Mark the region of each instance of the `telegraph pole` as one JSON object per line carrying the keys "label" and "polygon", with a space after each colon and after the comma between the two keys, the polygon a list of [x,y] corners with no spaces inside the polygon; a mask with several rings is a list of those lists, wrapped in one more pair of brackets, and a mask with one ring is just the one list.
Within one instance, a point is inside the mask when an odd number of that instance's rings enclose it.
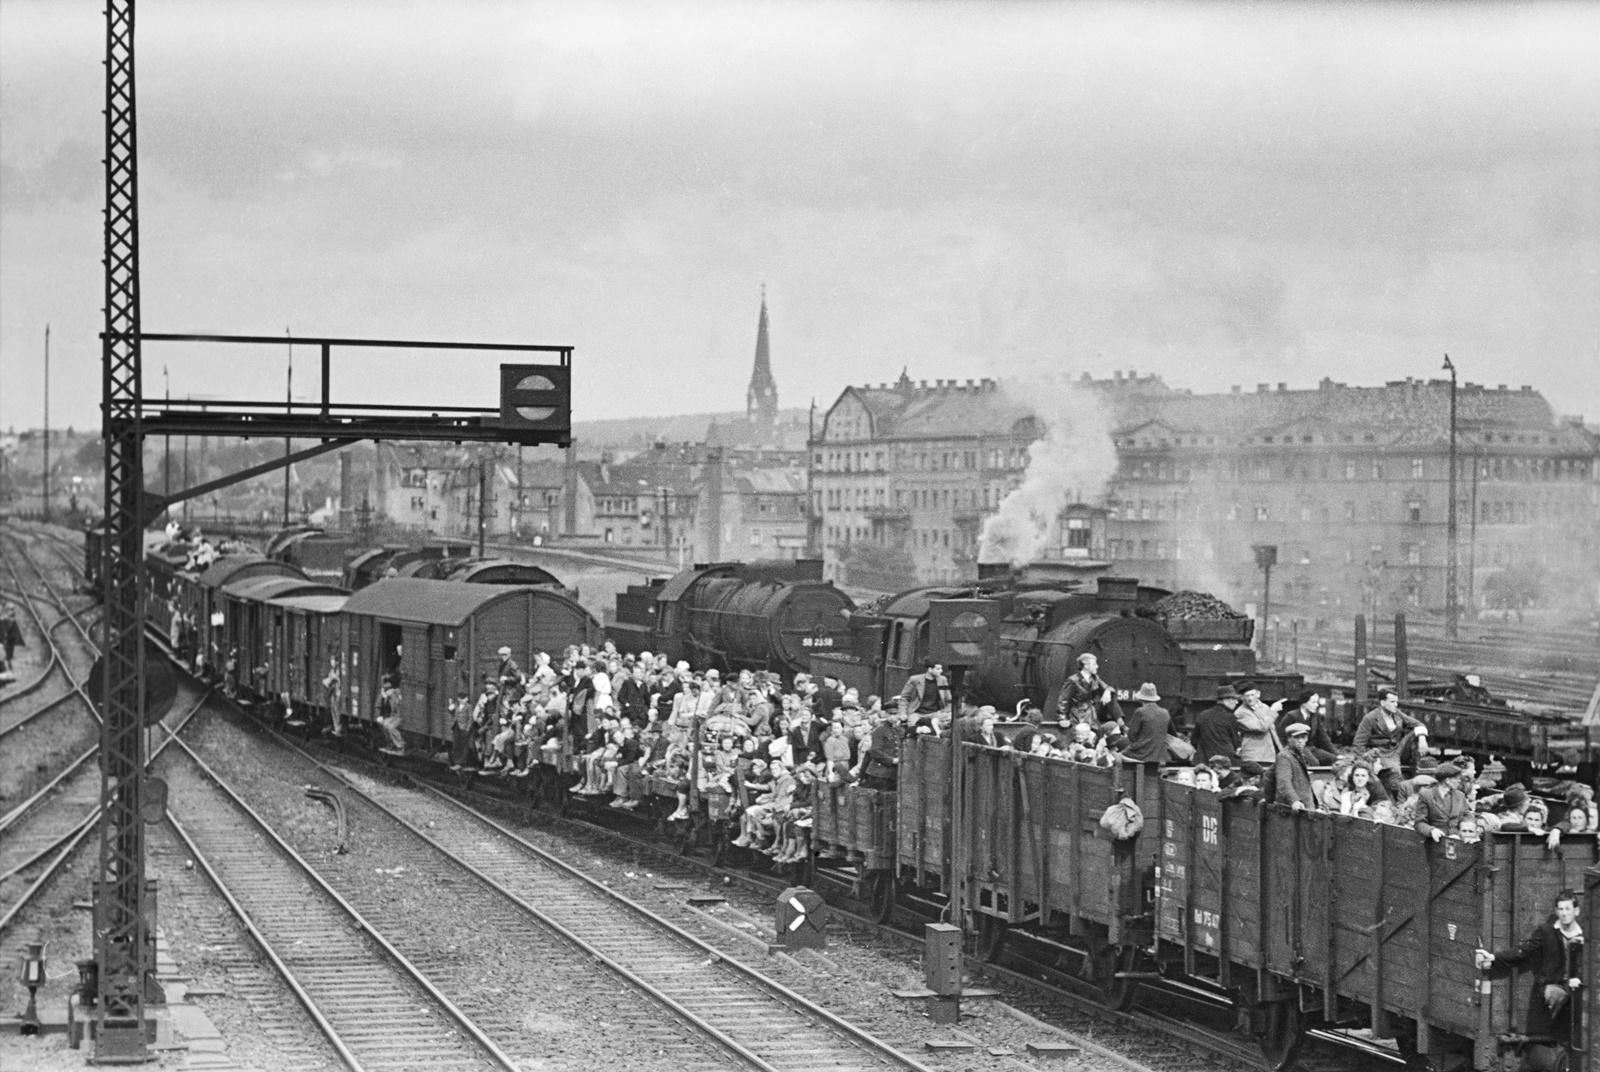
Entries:
{"label": "telegraph pole", "polygon": [[49,381],[50,327],[47,322],[44,339],[44,406],[42,496],[42,520],[46,523],[50,523],[50,440],[49,417]]}
{"label": "telegraph pole", "polygon": [[[288,343],[288,356],[286,394],[286,412],[292,414],[293,344],[290,329],[286,326],[286,338],[291,339]],[[290,524],[290,486],[292,467],[287,461],[284,468],[283,509],[283,526],[286,530]],[[287,459],[291,452],[291,439],[285,437],[285,456]]]}
{"label": "telegraph pole", "polygon": [[1449,471],[1448,488],[1447,551],[1446,586],[1446,636],[1451,639],[1458,638],[1459,612],[1457,596],[1458,549],[1457,486],[1457,371],[1447,353],[1442,367],[1450,372],[1449,443],[1448,456]]}
{"label": "telegraph pole", "polygon": [[480,452],[479,461],[478,516],[478,558],[485,558],[485,550],[487,515],[487,463],[485,455]]}

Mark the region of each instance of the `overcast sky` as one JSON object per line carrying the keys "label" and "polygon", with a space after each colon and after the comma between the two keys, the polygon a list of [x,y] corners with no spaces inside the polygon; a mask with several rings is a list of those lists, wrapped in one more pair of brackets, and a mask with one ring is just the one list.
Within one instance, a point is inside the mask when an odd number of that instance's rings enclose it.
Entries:
{"label": "overcast sky", "polygon": [[[827,404],[849,383],[991,375],[1046,360],[1097,373],[1136,367],[1200,392],[1265,381],[1312,387],[1322,375],[1357,384],[1436,374],[1447,351],[1468,381],[1535,385],[1563,412],[1600,413],[1600,4],[1226,5],[992,3],[448,3],[141,0],[137,44],[144,329],[558,343],[575,345],[577,418],[743,408],[763,282],[781,405]],[[98,3],[6,0],[0,18],[0,427],[41,423],[44,325],[52,325],[51,424],[98,425],[103,21]],[[284,354],[241,360],[146,347],[146,391],[178,394],[281,396]],[[495,403],[493,362],[411,367],[362,384],[351,365],[334,379],[342,399]]]}

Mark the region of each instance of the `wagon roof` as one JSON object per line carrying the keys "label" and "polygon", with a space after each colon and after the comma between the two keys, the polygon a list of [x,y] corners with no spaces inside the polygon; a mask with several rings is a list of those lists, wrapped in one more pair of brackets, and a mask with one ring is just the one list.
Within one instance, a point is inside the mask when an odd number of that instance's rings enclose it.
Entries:
{"label": "wagon roof", "polygon": [[223,586],[225,592],[230,595],[253,600],[264,600],[293,595],[348,595],[347,590],[338,586],[297,576],[274,576],[252,576],[232,581]]}
{"label": "wagon roof", "polygon": [[304,574],[296,567],[258,554],[222,557],[200,574],[199,584],[209,587],[221,587],[246,570],[265,570],[276,576],[304,578]]}
{"label": "wagon roof", "polygon": [[329,586],[328,594],[300,594],[275,598],[269,601],[275,606],[281,606],[294,610],[300,610],[318,613],[336,613],[344,607],[349,597],[343,589],[334,590]]}
{"label": "wagon roof", "polygon": [[540,590],[522,586],[465,584],[429,579],[394,577],[380,580],[352,594],[345,605],[345,613],[445,625],[460,625],[489,603],[523,592]]}

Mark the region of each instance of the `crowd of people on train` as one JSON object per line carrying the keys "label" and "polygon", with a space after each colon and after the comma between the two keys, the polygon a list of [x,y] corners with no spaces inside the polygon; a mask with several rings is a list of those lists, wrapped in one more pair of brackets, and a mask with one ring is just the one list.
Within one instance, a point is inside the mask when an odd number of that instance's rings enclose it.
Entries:
{"label": "crowd of people on train", "polygon": [[[677,797],[676,820],[703,801],[709,817],[737,823],[735,843],[785,860],[803,857],[812,805],[819,788],[893,789],[897,782],[901,741],[909,735],[952,733],[951,694],[942,666],[928,662],[895,697],[862,696],[829,674],[799,674],[787,685],[774,673],[745,670],[728,674],[650,653],[621,654],[609,643],[598,649],[572,647],[556,656],[541,652],[527,669],[518,665],[509,646],[500,648],[498,667],[448,703],[452,767],[506,777],[525,778],[543,765],[566,766],[580,776],[571,792],[632,811],[651,796]],[[1563,835],[1597,829],[1592,786],[1571,783],[1553,804],[1520,783],[1502,786],[1506,768],[1494,761],[1478,771],[1469,756],[1437,762],[1428,744],[1426,726],[1400,708],[1398,693],[1386,688],[1343,747],[1322,695],[1314,691],[1269,704],[1250,682],[1221,685],[1213,703],[1186,725],[1177,723],[1153,683],[1144,683],[1125,700],[1101,677],[1095,655],[1085,654],[1061,689],[1051,717],[1029,701],[1002,715],[992,706],[964,709],[957,726],[963,740],[990,747],[1100,766],[1139,764],[1206,791],[1412,828],[1430,840],[1477,840],[1488,830],[1524,831],[1544,836],[1553,848]],[[375,704],[388,751],[403,751],[398,680],[387,674]]]}

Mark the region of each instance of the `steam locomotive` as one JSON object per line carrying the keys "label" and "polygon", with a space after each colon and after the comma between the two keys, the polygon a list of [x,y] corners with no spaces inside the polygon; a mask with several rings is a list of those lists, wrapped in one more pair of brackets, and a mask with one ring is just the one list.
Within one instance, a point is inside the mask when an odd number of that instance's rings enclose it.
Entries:
{"label": "steam locomotive", "polygon": [[1096,654],[1103,678],[1129,693],[1143,682],[1154,682],[1162,696],[1193,704],[1210,703],[1219,684],[1249,677],[1269,700],[1293,693],[1305,684],[1299,675],[1259,674],[1250,642],[1254,624],[1208,598],[1204,616],[1193,616],[1191,600],[1180,617],[1172,593],[1124,577],[1066,577],[1045,568],[987,567],[976,583],[916,588],[861,607],[823,578],[819,560],[703,565],[620,592],[606,635],[620,651],[657,651],[698,665],[833,674],[865,696],[895,696],[933,651],[930,615],[935,600],[981,598],[994,600],[999,612],[999,630],[965,676],[964,697],[1011,711],[1027,700],[1051,709],[1079,654]]}

